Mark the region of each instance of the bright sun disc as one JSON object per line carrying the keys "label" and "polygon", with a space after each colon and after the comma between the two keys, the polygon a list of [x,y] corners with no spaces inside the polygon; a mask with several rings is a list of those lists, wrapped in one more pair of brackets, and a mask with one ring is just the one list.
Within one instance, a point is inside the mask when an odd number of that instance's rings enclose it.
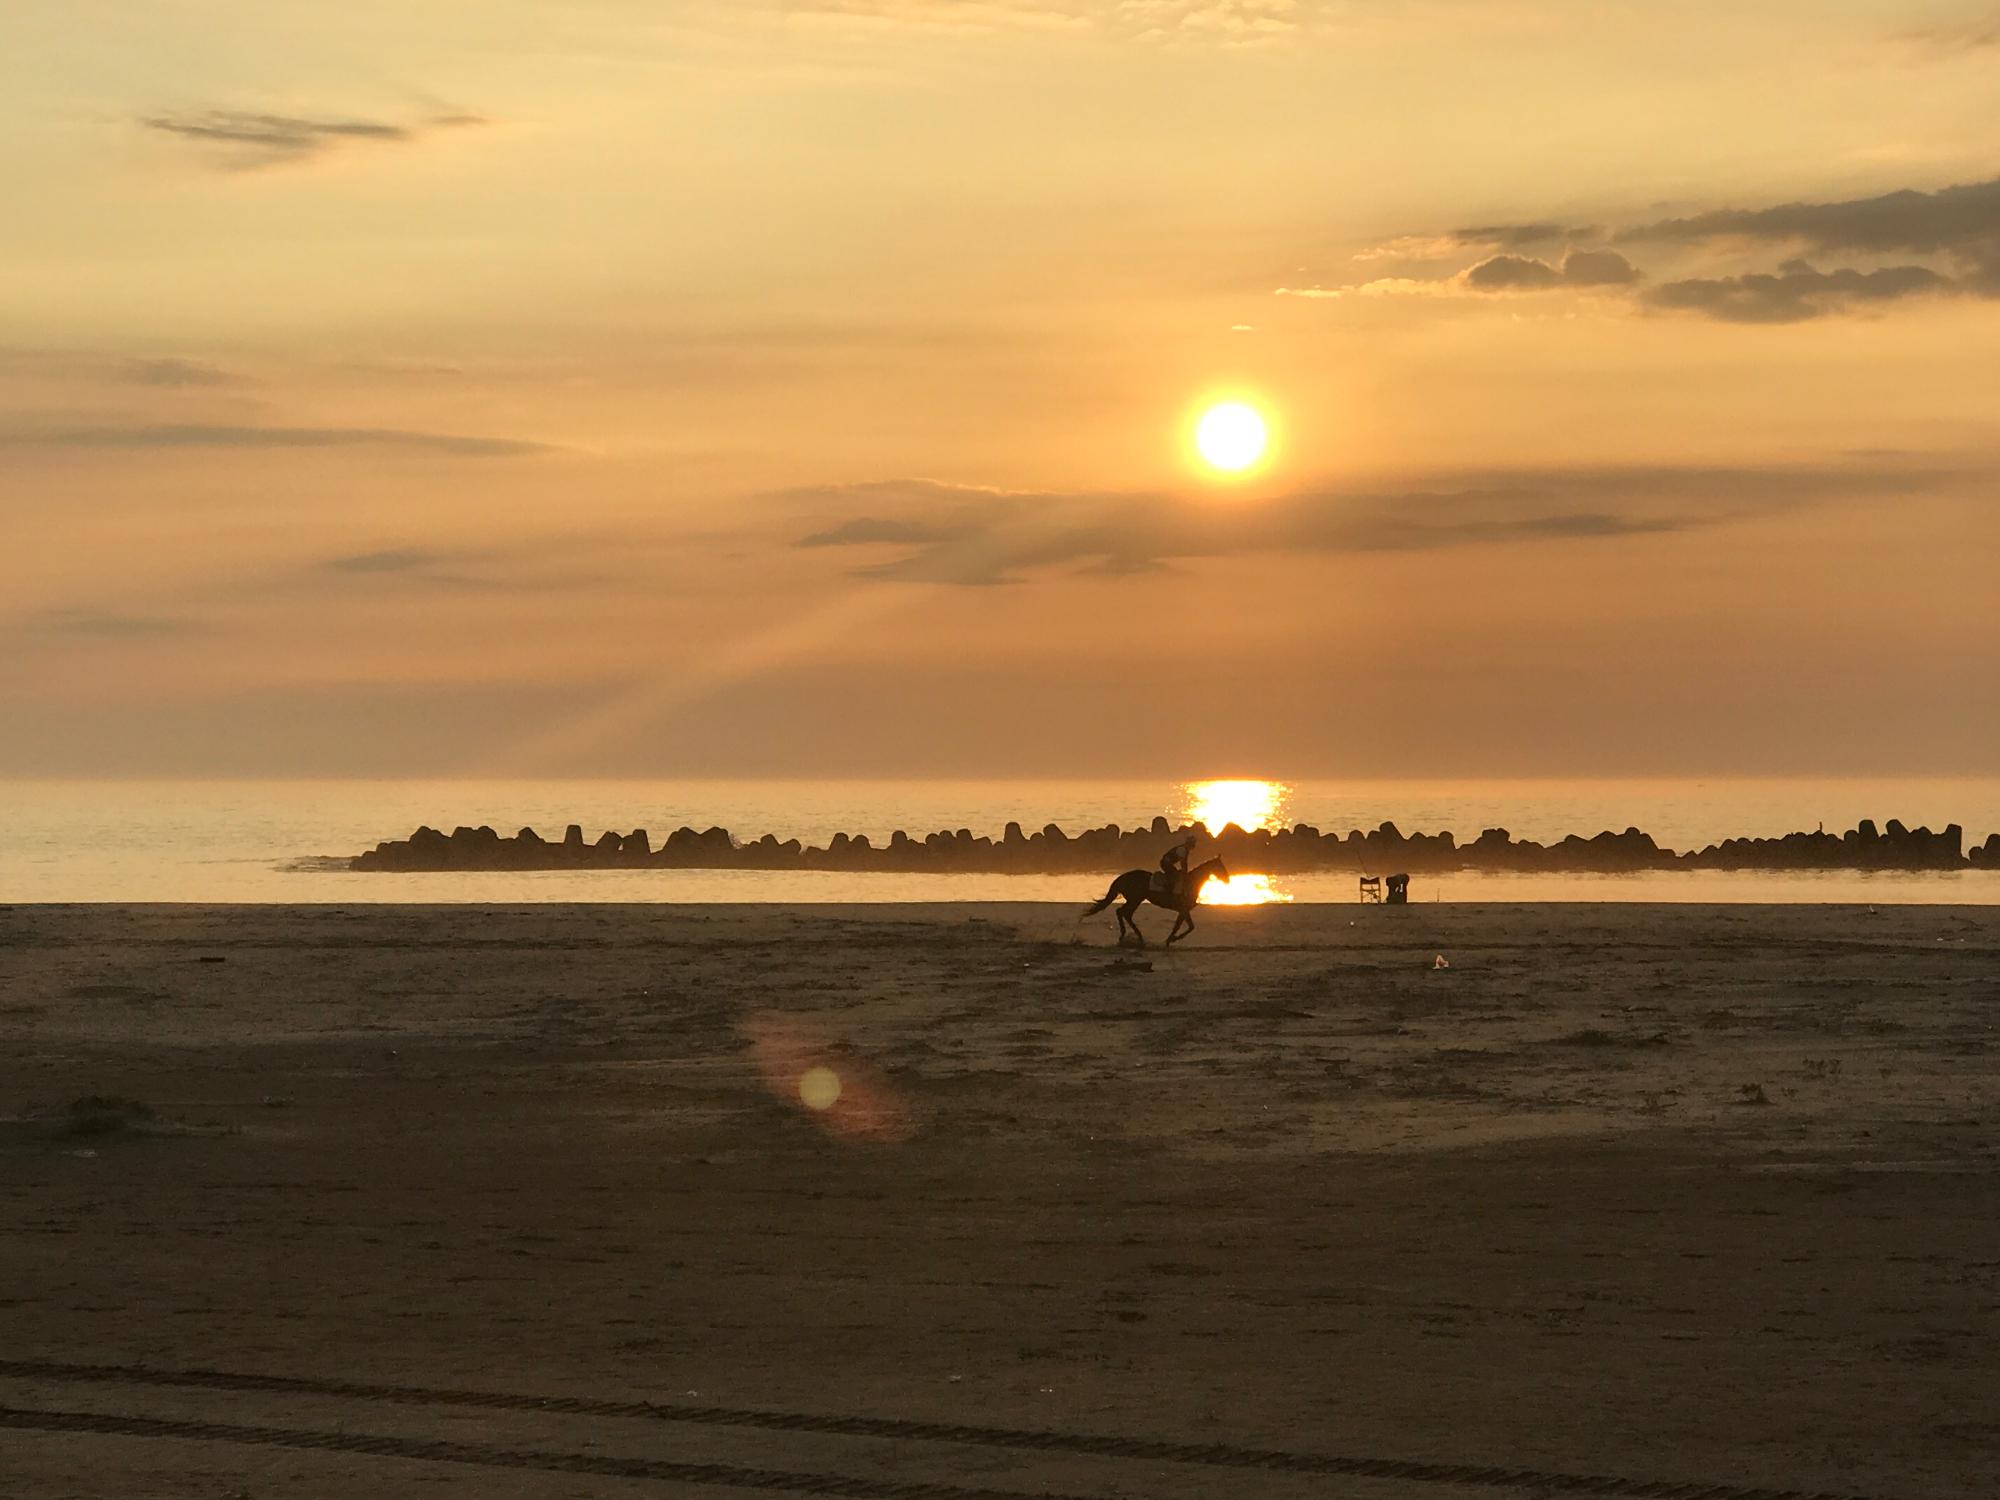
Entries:
{"label": "bright sun disc", "polygon": [[1263,456],[1268,436],[1265,420],[1255,409],[1241,402],[1226,402],[1210,408],[1200,417],[1195,434],[1196,447],[1203,459],[1215,469],[1226,472],[1238,472],[1255,464]]}

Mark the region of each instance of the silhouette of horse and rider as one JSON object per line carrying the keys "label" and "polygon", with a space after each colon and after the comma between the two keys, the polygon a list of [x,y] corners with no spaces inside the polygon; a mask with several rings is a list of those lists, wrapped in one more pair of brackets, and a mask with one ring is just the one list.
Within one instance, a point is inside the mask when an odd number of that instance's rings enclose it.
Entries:
{"label": "silhouette of horse and rider", "polygon": [[1122,902],[1116,914],[1121,946],[1129,939],[1144,947],[1146,940],[1136,921],[1137,910],[1147,902],[1175,912],[1177,918],[1165,942],[1170,945],[1194,930],[1192,912],[1208,879],[1230,880],[1230,874],[1220,857],[1211,859],[1191,869],[1187,866],[1198,837],[1191,833],[1162,856],[1158,872],[1135,869],[1114,878],[1105,896],[1086,910],[1085,916],[1096,915],[1114,902]]}

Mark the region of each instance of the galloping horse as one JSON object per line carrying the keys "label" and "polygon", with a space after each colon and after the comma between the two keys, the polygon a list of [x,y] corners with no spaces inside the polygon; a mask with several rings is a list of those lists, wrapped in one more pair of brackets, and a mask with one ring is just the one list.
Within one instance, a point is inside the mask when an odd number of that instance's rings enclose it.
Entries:
{"label": "galloping horse", "polygon": [[1141,947],[1146,944],[1134,914],[1144,902],[1148,902],[1176,912],[1177,919],[1165,942],[1169,945],[1193,930],[1192,909],[1198,902],[1202,888],[1209,879],[1217,877],[1227,883],[1231,876],[1220,858],[1213,858],[1191,869],[1176,890],[1163,894],[1154,890],[1154,872],[1141,869],[1130,870],[1113,880],[1105,897],[1087,909],[1085,916],[1097,914],[1117,900],[1123,902],[1116,914],[1121,945],[1128,931]]}

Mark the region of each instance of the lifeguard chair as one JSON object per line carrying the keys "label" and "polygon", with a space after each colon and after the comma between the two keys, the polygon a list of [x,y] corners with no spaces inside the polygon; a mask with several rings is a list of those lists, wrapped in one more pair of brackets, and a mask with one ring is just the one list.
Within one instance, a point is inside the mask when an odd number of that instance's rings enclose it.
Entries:
{"label": "lifeguard chair", "polygon": [[1359,880],[1359,902],[1381,904],[1383,900],[1382,880],[1379,875],[1360,875]]}

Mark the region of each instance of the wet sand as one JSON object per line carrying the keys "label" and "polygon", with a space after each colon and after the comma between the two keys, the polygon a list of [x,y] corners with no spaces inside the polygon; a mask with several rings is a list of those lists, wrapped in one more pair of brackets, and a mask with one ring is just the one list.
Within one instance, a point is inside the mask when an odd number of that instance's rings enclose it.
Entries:
{"label": "wet sand", "polygon": [[[1892,1497],[1989,1497],[2000,1450],[2000,908],[1444,906],[1218,909],[1174,952],[1121,953],[1072,907],[28,907],[0,912],[0,1494],[198,1496],[913,1494],[1374,1497],[1790,1490]],[[149,1116],[61,1110],[90,1094],[137,1100]],[[470,1403],[466,1390],[599,1401]],[[167,1381],[192,1368],[294,1382]]]}

